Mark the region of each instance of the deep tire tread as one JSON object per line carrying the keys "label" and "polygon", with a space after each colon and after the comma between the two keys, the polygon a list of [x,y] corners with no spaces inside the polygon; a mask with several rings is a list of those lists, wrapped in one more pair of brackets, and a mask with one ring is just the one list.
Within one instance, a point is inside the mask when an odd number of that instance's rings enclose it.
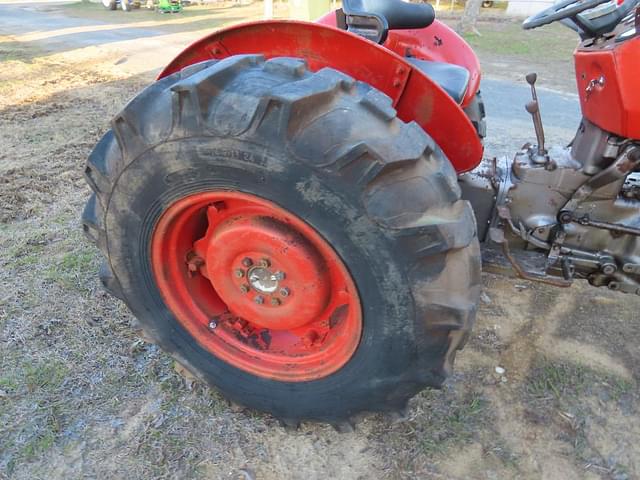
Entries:
{"label": "deep tire tread", "polygon": [[[113,123],[113,131],[102,139],[87,162],[87,179],[94,192],[82,218],[90,239],[109,257],[101,219],[105,214],[112,185],[124,168],[144,151],[163,141],[199,134],[220,134],[221,127],[225,136],[281,137],[289,152],[325,177],[329,176],[358,189],[366,212],[396,244],[410,267],[409,277],[418,315],[428,331],[430,352],[440,352],[440,361],[425,366],[419,361],[401,378],[383,380],[406,385],[384,404],[371,405],[371,411],[402,411],[408,399],[425,386],[439,387],[451,371],[456,351],[463,346],[473,325],[476,305],[480,292],[480,257],[473,213],[468,203],[461,200],[455,172],[440,149],[417,124],[400,122],[388,96],[335,70],[324,69],[312,74],[300,59],[281,58],[265,61],[261,56],[245,55],[191,66],[151,86],[129,104]],[[227,92],[242,91],[244,78],[264,78],[260,99],[246,103],[247,111],[234,112],[222,128],[216,119],[218,104]],[[163,134],[154,134],[139,126],[153,120],[154,97],[164,96],[171,109],[170,126],[158,128]],[[101,272],[101,279],[107,290],[118,298],[127,298],[107,262]],[[328,149],[318,150],[316,130],[341,139]],[[352,129],[341,137],[333,121],[339,114]],[[282,420],[289,425],[297,425],[304,417]],[[343,427],[350,419],[343,418],[331,423]],[[181,363],[194,370],[183,358]]]}

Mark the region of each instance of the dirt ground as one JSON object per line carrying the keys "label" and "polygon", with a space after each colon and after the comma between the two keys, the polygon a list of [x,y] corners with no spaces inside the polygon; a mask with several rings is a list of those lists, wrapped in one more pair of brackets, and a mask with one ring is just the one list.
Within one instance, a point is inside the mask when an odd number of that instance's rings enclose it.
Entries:
{"label": "dirt ground", "polygon": [[[311,479],[640,479],[640,332],[638,328],[640,299],[578,284],[566,291],[487,274],[475,335],[459,357],[456,373],[442,391],[425,391],[412,401],[408,420],[398,424],[376,415],[362,417],[354,433],[339,434],[327,425],[304,424],[298,432],[285,431],[271,416],[249,411],[238,412],[213,390],[186,382],[175,373],[171,359],[152,345],[142,342],[132,333],[132,317],[122,303],[104,294],[96,277],[99,253],[84,240],[78,219],[89,192],[81,176],[85,158],[122,105],[153,78],[154,70],[132,74],[123,58],[129,58],[133,46],[123,43],[107,48],[70,48],[57,53],[46,52],[38,42],[0,35],[0,343],[0,478],[31,479],[120,478],[190,478],[258,480]],[[562,30],[548,30],[540,48],[513,23],[501,21],[481,23],[482,38],[473,39],[489,75],[514,79],[515,65],[536,66],[550,73],[561,89],[571,71],[568,55],[574,46]],[[229,9],[229,18],[250,17],[260,10]],[[82,15],[81,7],[55,7],[72,15]],[[560,46],[552,55],[540,53],[550,44]]]}

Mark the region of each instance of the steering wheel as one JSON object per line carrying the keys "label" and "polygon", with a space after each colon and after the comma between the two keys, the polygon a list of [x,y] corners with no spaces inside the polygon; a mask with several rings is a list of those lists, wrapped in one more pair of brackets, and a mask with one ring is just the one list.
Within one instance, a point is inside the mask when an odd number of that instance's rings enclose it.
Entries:
{"label": "steering wheel", "polygon": [[599,5],[610,2],[612,0],[561,0],[550,7],[526,19],[523,24],[523,29],[532,29],[561,20],[574,17],[581,12],[594,8]]}

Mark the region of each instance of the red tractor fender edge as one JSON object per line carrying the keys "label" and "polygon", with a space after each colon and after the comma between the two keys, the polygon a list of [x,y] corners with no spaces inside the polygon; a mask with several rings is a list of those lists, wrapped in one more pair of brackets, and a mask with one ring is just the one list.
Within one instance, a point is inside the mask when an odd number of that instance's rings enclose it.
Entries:
{"label": "red tractor fender edge", "polygon": [[443,151],[458,173],[470,171],[482,161],[483,146],[473,125],[462,109],[445,91],[419,70],[414,68],[399,55],[383,47],[351,33],[320,24],[296,21],[266,21],[238,25],[218,31],[199,40],[180,53],[160,74],[159,79],[199,62],[242,54],[263,54],[265,58],[282,57],[304,58],[313,72],[328,67],[367,83],[390,97],[400,119],[406,122],[415,121],[429,134]]}
{"label": "red tractor fender edge", "polygon": [[[461,103],[463,108],[467,107],[473,100],[480,87],[481,73],[480,63],[475,53],[468,43],[453,30],[445,24],[436,19],[431,25],[425,28],[402,30],[390,30],[386,41],[383,46],[403,57],[413,57],[424,60],[449,63],[461,66],[468,70],[470,75],[467,92]],[[332,11],[315,22],[336,28],[338,24],[336,12]]]}

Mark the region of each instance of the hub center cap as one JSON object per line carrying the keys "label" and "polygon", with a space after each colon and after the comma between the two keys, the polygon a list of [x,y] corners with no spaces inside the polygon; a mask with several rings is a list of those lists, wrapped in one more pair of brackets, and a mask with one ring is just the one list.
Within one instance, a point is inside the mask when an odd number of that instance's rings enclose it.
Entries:
{"label": "hub center cap", "polygon": [[267,268],[263,267],[254,267],[249,271],[248,276],[249,282],[254,289],[262,293],[268,294],[273,293],[278,289],[279,285],[280,276]]}
{"label": "hub center cap", "polygon": [[[331,301],[331,285],[330,266],[312,243],[298,233],[290,224],[267,216],[235,216],[213,228],[209,227],[207,235],[194,244],[194,249],[203,251],[208,278],[231,314],[256,326],[271,330],[285,330],[298,328],[318,320]],[[215,211],[210,214],[210,226],[218,215]]]}

